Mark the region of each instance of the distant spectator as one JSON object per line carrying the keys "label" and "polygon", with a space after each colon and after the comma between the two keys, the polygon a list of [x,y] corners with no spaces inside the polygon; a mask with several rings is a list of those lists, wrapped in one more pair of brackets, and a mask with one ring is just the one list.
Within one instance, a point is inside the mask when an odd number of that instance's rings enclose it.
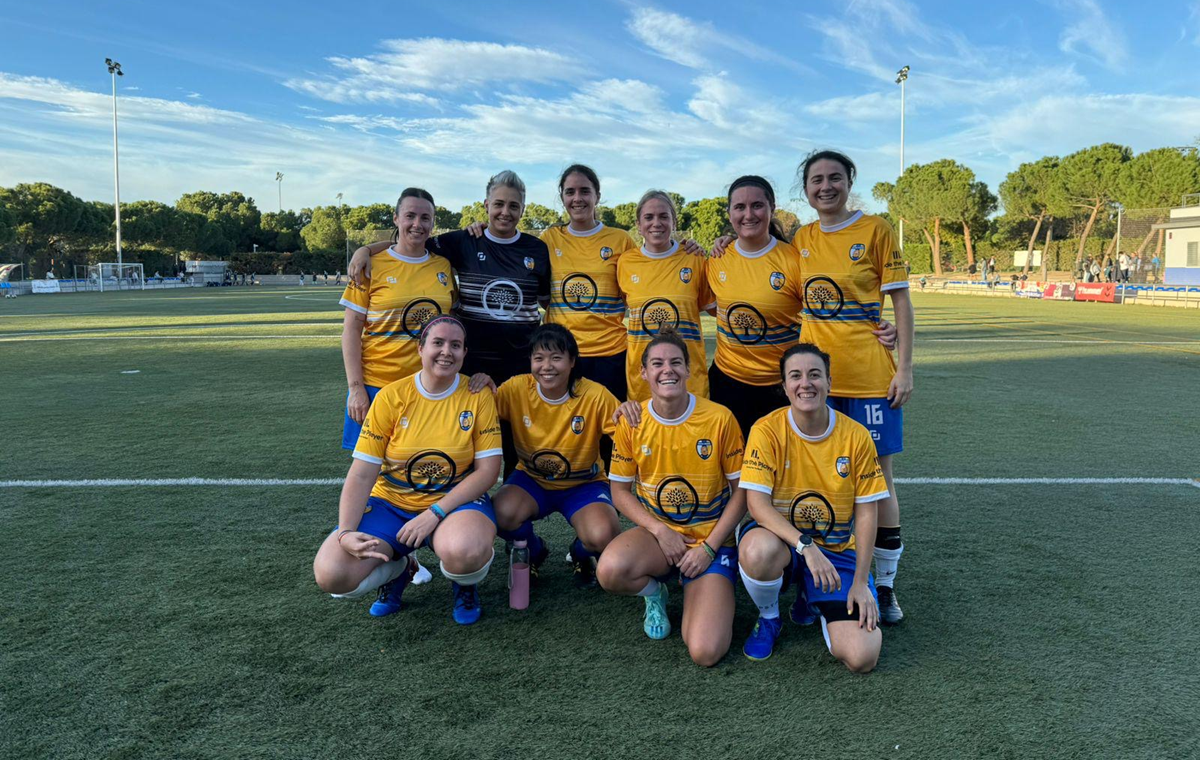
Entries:
{"label": "distant spectator", "polygon": [[1129,282],[1130,266],[1131,262],[1130,257],[1125,252],[1120,253],[1118,258],[1119,274],[1119,280],[1122,282]]}
{"label": "distant spectator", "polygon": [[924,275],[922,275],[919,281],[920,286],[923,291],[927,285],[927,277]]}
{"label": "distant spectator", "polygon": [[1158,279],[1158,273],[1160,265],[1160,257],[1156,254],[1151,260],[1151,272],[1156,282]]}
{"label": "distant spectator", "polygon": [[1089,282],[1100,282],[1101,269],[1098,257],[1096,259],[1092,259],[1090,269],[1090,275]]}
{"label": "distant spectator", "polygon": [[996,272],[996,261],[994,256],[989,258],[987,265],[989,274]]}
{"label": "distant spectator", "polygon": [[301,270],[300,274],[299,281],[300,286],[303,287],[304,285],[305,279],[304,274]]}
{"label": "distant spectator", "polygon": [[968,273],[972,278],[977,272],[977,267],[975,262],[970,262],[968,266]]}
{"label": "distant spectator", "polygon": [[904,263],[906,271],[906,276],[911,276],[911,264],[909,260],[905,260]]}

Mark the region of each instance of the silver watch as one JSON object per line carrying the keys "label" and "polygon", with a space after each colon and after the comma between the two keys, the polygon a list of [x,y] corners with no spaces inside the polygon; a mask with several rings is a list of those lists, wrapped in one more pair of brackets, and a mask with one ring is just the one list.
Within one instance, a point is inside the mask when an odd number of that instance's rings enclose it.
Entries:
{"label": "silver watch", "polygon": [[812,537],[807,534],[801,533],[794,548],[798,554],[802,555],[804,549],[813,545]]}

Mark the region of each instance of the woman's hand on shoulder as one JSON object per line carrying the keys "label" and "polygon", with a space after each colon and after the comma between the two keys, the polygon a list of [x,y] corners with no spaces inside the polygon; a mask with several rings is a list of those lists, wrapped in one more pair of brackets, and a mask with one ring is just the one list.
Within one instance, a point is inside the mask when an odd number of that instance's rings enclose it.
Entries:
{"label": "woman's hand on shoulder", "polygon": [[732,236],[728,235],[723,235],[715,240],[712,248],[708,255],[711,258],[719,258],[723,256],[727,247],[736,239]]}
{"label": "woman's hand on shoulder", "polygon": [[470,393],[475,394],[486,388],[490,388],[494,395],[497,391],[497,387],[495,383],[488,374],[480,372],[473,375],[469,378],[468,389]]}
{"label": "woman's hand on shoulder", "polygon": [[350,278],[354,284],[360,287],[364,287],[368,284],[371,274],[371,253],[369,248],[364,246],[356,249],[349,263],[348,272]]}
{"label": "woman's hand on shoulder", "polygon": [[613,415],[613,422],[618,425],[623,415],[626,419],[631,428],[637,428],[641,420],[641,406],[638,402],[632,401],[626,401],[619,405]]}
{"label": "woman's hand on shoulder", "polygon": [[473,237],[478,238],[483,236],[484,231],[487,227],[487,223],[475,221],[468,225],[464,230]]}
{"label": "woman's hand on shoulder", "polygon": [[679,241],[681,247],[684,252],[691,255],[706,256],[708,255],[706,250],[694,240],[690,238],[686,238]]}

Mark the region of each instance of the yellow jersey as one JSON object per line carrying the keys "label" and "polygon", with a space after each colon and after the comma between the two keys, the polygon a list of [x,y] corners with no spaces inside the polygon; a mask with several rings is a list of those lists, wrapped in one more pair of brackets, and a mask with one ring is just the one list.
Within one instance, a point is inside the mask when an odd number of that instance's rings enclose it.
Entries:
{"label": "yellow jersey", "polygon": [[382,466],[371,494],[407,511],[420,512],[434,504],[473,471],[475,460],[502,455],[501,439],[495,404],[491,392],[469,393],[467,378],[460,374],[444,392],[432,394],[425,390],[418,373],[388,385],[380,391],[369,408],[353,457]]}
{"label": "yellow jersey", "polygon": [[875,502],[890,495],[868,430],[855,420],[831,409],[829,426],[821,436],[807,436],[796,425],[790,406],[771,412],[754,424],[748,438],[740,487],[770,495],[776,511],[825,549],[836,552],[855,549],[854,526],[854,504]]}
{"label": "yellow jersey", "polygon": [[652,253],[643,248],[625,253],[618,262],[618,281],[628,309],[627,351],[626,366],[629,400],[646,401],[651,397],[648,385],[641,377],[641,358],[646,346],[663,327],[673,327],[682,337],[688,348],[690,374],[687,384],[688,390],[704,399],[709,396],[706,353],[700,318],[701,312],[715,305],[706,278],[706,259],[679,252],[679,242],[673,241],[670,249],[662,253]]}
{"label": "yellow jersey", "polygon": [[857,211],[843,223],[828,228],[816,221],[801,229],[795,238],[805,279],[802,319],[804,340],[816,344],[831,356],[831,396],[876,399],[885,396],[897,368],[893,354],[879,343],[872,331],[881,322],[883,294],[891,290],[910,286],[894,232],[884,219]]}
{"label": "yellow jersey", "polygon": [[617,264],[622,254],[637,248],[627,232],[598,223],[591,231],[577,232],[566,226],[549,228],[542,233],[541,239],[549,248],[551,272],[551,297],[544,322],[561,324],[572,332],[578,343],[581,356],[613,356],[626,349],[626,333],[624,322],[625,304],[617,283]]}
{"label": "yellow jersey", "polygon": [[362,288],[352,281],[345,289],[340,302],[341,306],[366,316],[362,337],[362,363],[364,384],[381,387],[419,371],[421,364],[417,351],[419,334],[425,322],[436,316],[450,312],[457,300],[454,272],[446,259],[425,254],[418,258],[401,257],[390,248],[371,257],[372,276]]}
{"label": "yellow jersey", "polygon": [[779,360],[787,349],[798,342],[802,286],[800,259],[792,245],[772,237],[769,245],[757,252],[745,252],[736,241],[720,258],[710,260],[707,265],[707,281],[716,301],[718,330],[715,363],[726,375],[749,385],[770,386],[779,384]]}
{"label": "yellow jersey", "polygon": [[[712,532],[731,496],[742,467],[743,437],[733,413],[720,404],[689,394],[688,410],[677,419],[664,419],[654,412],[652,400],[642,403],[641,424],[633,429],[624,416],[615,429],[610,481],[635,483],[633,491],[642,506],[656,519],[682,535],[689,546],[696,546]],[[732,531],[723,544],[732,547],[736,541]]]}
{"label": "yellow jersey", "polygon": [[613,434],[613,415],[618,405],[617,399],[603,386],[583,377],[575,382],[576,398],[568,394],[559,399],[547,399],[532,374],[514,376],[501,385],[496,394],[498,417],[509,422],[512,428],[513,442],[519,458],[517,469],[525,472],[546,490],[562,490],[586,483],[605,479],[606,474],[599,452],[600,436]]}

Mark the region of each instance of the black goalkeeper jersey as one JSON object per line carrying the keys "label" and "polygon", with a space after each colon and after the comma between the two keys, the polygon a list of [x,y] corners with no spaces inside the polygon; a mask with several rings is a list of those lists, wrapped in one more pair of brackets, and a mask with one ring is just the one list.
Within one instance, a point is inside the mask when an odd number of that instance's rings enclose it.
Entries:
{"label": "black goalkeeper jersey", "polygon": [[537,237],[522,232],[508,241],[499,240],[486,231],[483,237],[476,238],[461,230],[442,234],[430,239],[427,248],[431,253],[445,257],[456,271],[459,282],[459,316],[468,330],[468,358],[487,363],[519,361],[528,372],[528,339],[540,322],[538,298],[548,298],[550,291],[550,266],[548,249]]}

